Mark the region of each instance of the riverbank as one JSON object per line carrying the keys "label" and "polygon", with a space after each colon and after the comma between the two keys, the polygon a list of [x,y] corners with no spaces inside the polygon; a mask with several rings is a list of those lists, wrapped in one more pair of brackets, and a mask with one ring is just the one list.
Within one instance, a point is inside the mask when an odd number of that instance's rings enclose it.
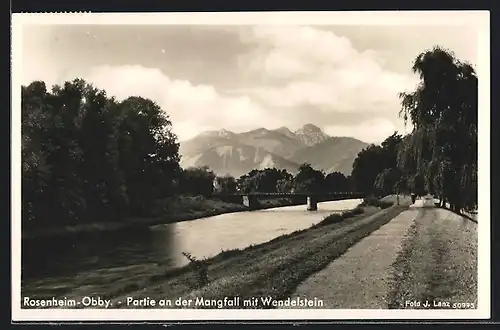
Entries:
{"label": "riverbank", "polygon": [[133,230],[139,227],[143,227],[187,221],[229,213],[250,211],[255,210],[261,210],[278,207],[300,205],[305,203],[293,201],[287,198],[271,199],[260,201],[259,205],[251,209],[241,204],[231,203],[219,200],[200,197],[202,196],[195,197],[184,196],[170,201],[169,206],[160,216],[135,218],[128,218],[118,222],[104,222],[88,223],[52,228],[40,228],[22,231],[22,239],[56,238],[59,237],[110,231]]}
{"label": "riverbank", "polygon": [[[343,213],[341,217],[336,215],[328,217],[322,223],[307,229],[278,237],[268,242],[239,250],[225,251],[210,259],[194,262],[184,267],[172,270],[167,270],[159,264],[144,264],[116,269],[104,269],[73,277],[61,278],[31,283],[23,287],[22,296],[40,297],[63,296],[76,299],[88,295],[98,295],[104,299],[111,299],[114,308],[127,307],[120,304],[128,297],[160,299],[170,299],[200,297],[211,299],[234,296],[244,297],[261,296],[271,296],[279,299],[291,294],[300,282],[315,272],[320,270],[358,241],[389,221],[408,207],[407,205],[394,205],[382,210],[378,207],[367,205]],[[208,284],[200,287],[203,273],[207,273],[205,279]]]}

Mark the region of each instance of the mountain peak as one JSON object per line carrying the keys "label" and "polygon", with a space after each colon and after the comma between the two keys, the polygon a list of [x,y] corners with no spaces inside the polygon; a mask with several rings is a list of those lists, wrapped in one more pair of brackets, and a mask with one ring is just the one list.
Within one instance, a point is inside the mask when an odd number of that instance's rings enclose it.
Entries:
{"label": "mountain peak", "polygon": [[284,126],[282,126],[274,130],[278,131],[291,132],[291,131],[288,127]]}
{"label": "mountain peak", "polygon": [[268,133],[269,131],[268,129],[264,128],[258,128],[256,129],[255,129],[251,131],[250,132],[262,134]]}
{"label": "mountain peak", "polygon": [[226,129],[222,129],[218,130],[212,130],[203,132],[198,136],[202,136],[206,137],[211,136],[228,137],[234,135],[234,133],[233,132]]}
{"label": "mountain peak", "polygon": [[275,131],[279,133],[285,134],[286,135],[293,134],[293,132],[287,127],[284,126],[280,127],[274,130]]}
{"label": "mountain peak", "polygon": [[317,126],[313,124],[308,123],[308,124],[303,125],[301,129],[299,129],[299,130],[311,132],[323,132],[322,129]]}
{"label": "mountain peak", "polygon": [[301,128],[294,132],[306,145],[310,146],[321,142],[329,138],[331,138],[326,134],[318,127],[312,124],[306,124]]}

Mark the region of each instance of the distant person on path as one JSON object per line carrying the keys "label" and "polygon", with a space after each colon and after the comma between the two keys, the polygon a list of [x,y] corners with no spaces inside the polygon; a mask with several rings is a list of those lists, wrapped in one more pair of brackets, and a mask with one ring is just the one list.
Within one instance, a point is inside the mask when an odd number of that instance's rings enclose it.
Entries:
{"label": "distant person on path", "polygon": [[411,196],[412,204],[414,204],[416,200],[416,194],[415,193],[411,193]]}

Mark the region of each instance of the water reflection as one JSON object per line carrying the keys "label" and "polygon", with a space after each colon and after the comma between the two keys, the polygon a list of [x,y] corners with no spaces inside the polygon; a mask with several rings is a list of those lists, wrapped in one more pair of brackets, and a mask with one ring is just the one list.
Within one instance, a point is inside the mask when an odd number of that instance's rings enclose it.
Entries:
{"label": "water reflection", "polygon": [[119,267],[129,265],[138,264],[150,261],[171,264],[169,251],[173,251],[173,242],[169,233],[169,229],[159,232],[147,227],[142,227],[130,231],[108,232],[63,239],[51,240],[47,239],[27,242],[23,242],[22,251],[22,278],[26,279],[60,275],[68,275],[85,270]]}
{"label": "water reflection", "polygon": [[257,211],[232,213],[195,220],[166,225],[161,225],[148,228],[139,228],[125,232],[103,233],[68,240],[23,242],[22,259],[23,266],[22,275],[24,280],[46,278],[77,273],[97,269],[110,268],[149,263],[155,263],[173,267],[181,266],[187,264],[187,259],[182,256],[180,252],[188,252],[199,258],[213,256],[224,250],[243,248],[268,241],[278,236],[309,227],[321,221],[326,215],[352,208],[361,203],[360,199],[318,203],[318,211],[306,211],[306,205],[286,207]]}

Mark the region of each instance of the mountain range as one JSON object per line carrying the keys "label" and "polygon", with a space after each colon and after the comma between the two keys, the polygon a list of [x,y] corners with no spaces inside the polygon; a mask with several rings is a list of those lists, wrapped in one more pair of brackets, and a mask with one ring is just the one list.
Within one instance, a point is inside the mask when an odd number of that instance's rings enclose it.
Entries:
{"label": "mountain range", "polygon": [[292,174],[296,172],[300,164],[307,163],[311,164],[313,168],[329,173],[335,171],[350,175],[354,160],[359,152],[369,144],[350,137],[335,137],[327,135],[318,126],[307,124],[294,131],[284,127],[272,130],[261,128],[241,133],[235,133],[225,129],[204,132],[189,140],[180,142],[181,166],[185,168],[195,166],[207,166],[218,175],[230,175],[237,177],[247,173],[253,169],[262,169],[272,167],[280,169],[285,169]]}

